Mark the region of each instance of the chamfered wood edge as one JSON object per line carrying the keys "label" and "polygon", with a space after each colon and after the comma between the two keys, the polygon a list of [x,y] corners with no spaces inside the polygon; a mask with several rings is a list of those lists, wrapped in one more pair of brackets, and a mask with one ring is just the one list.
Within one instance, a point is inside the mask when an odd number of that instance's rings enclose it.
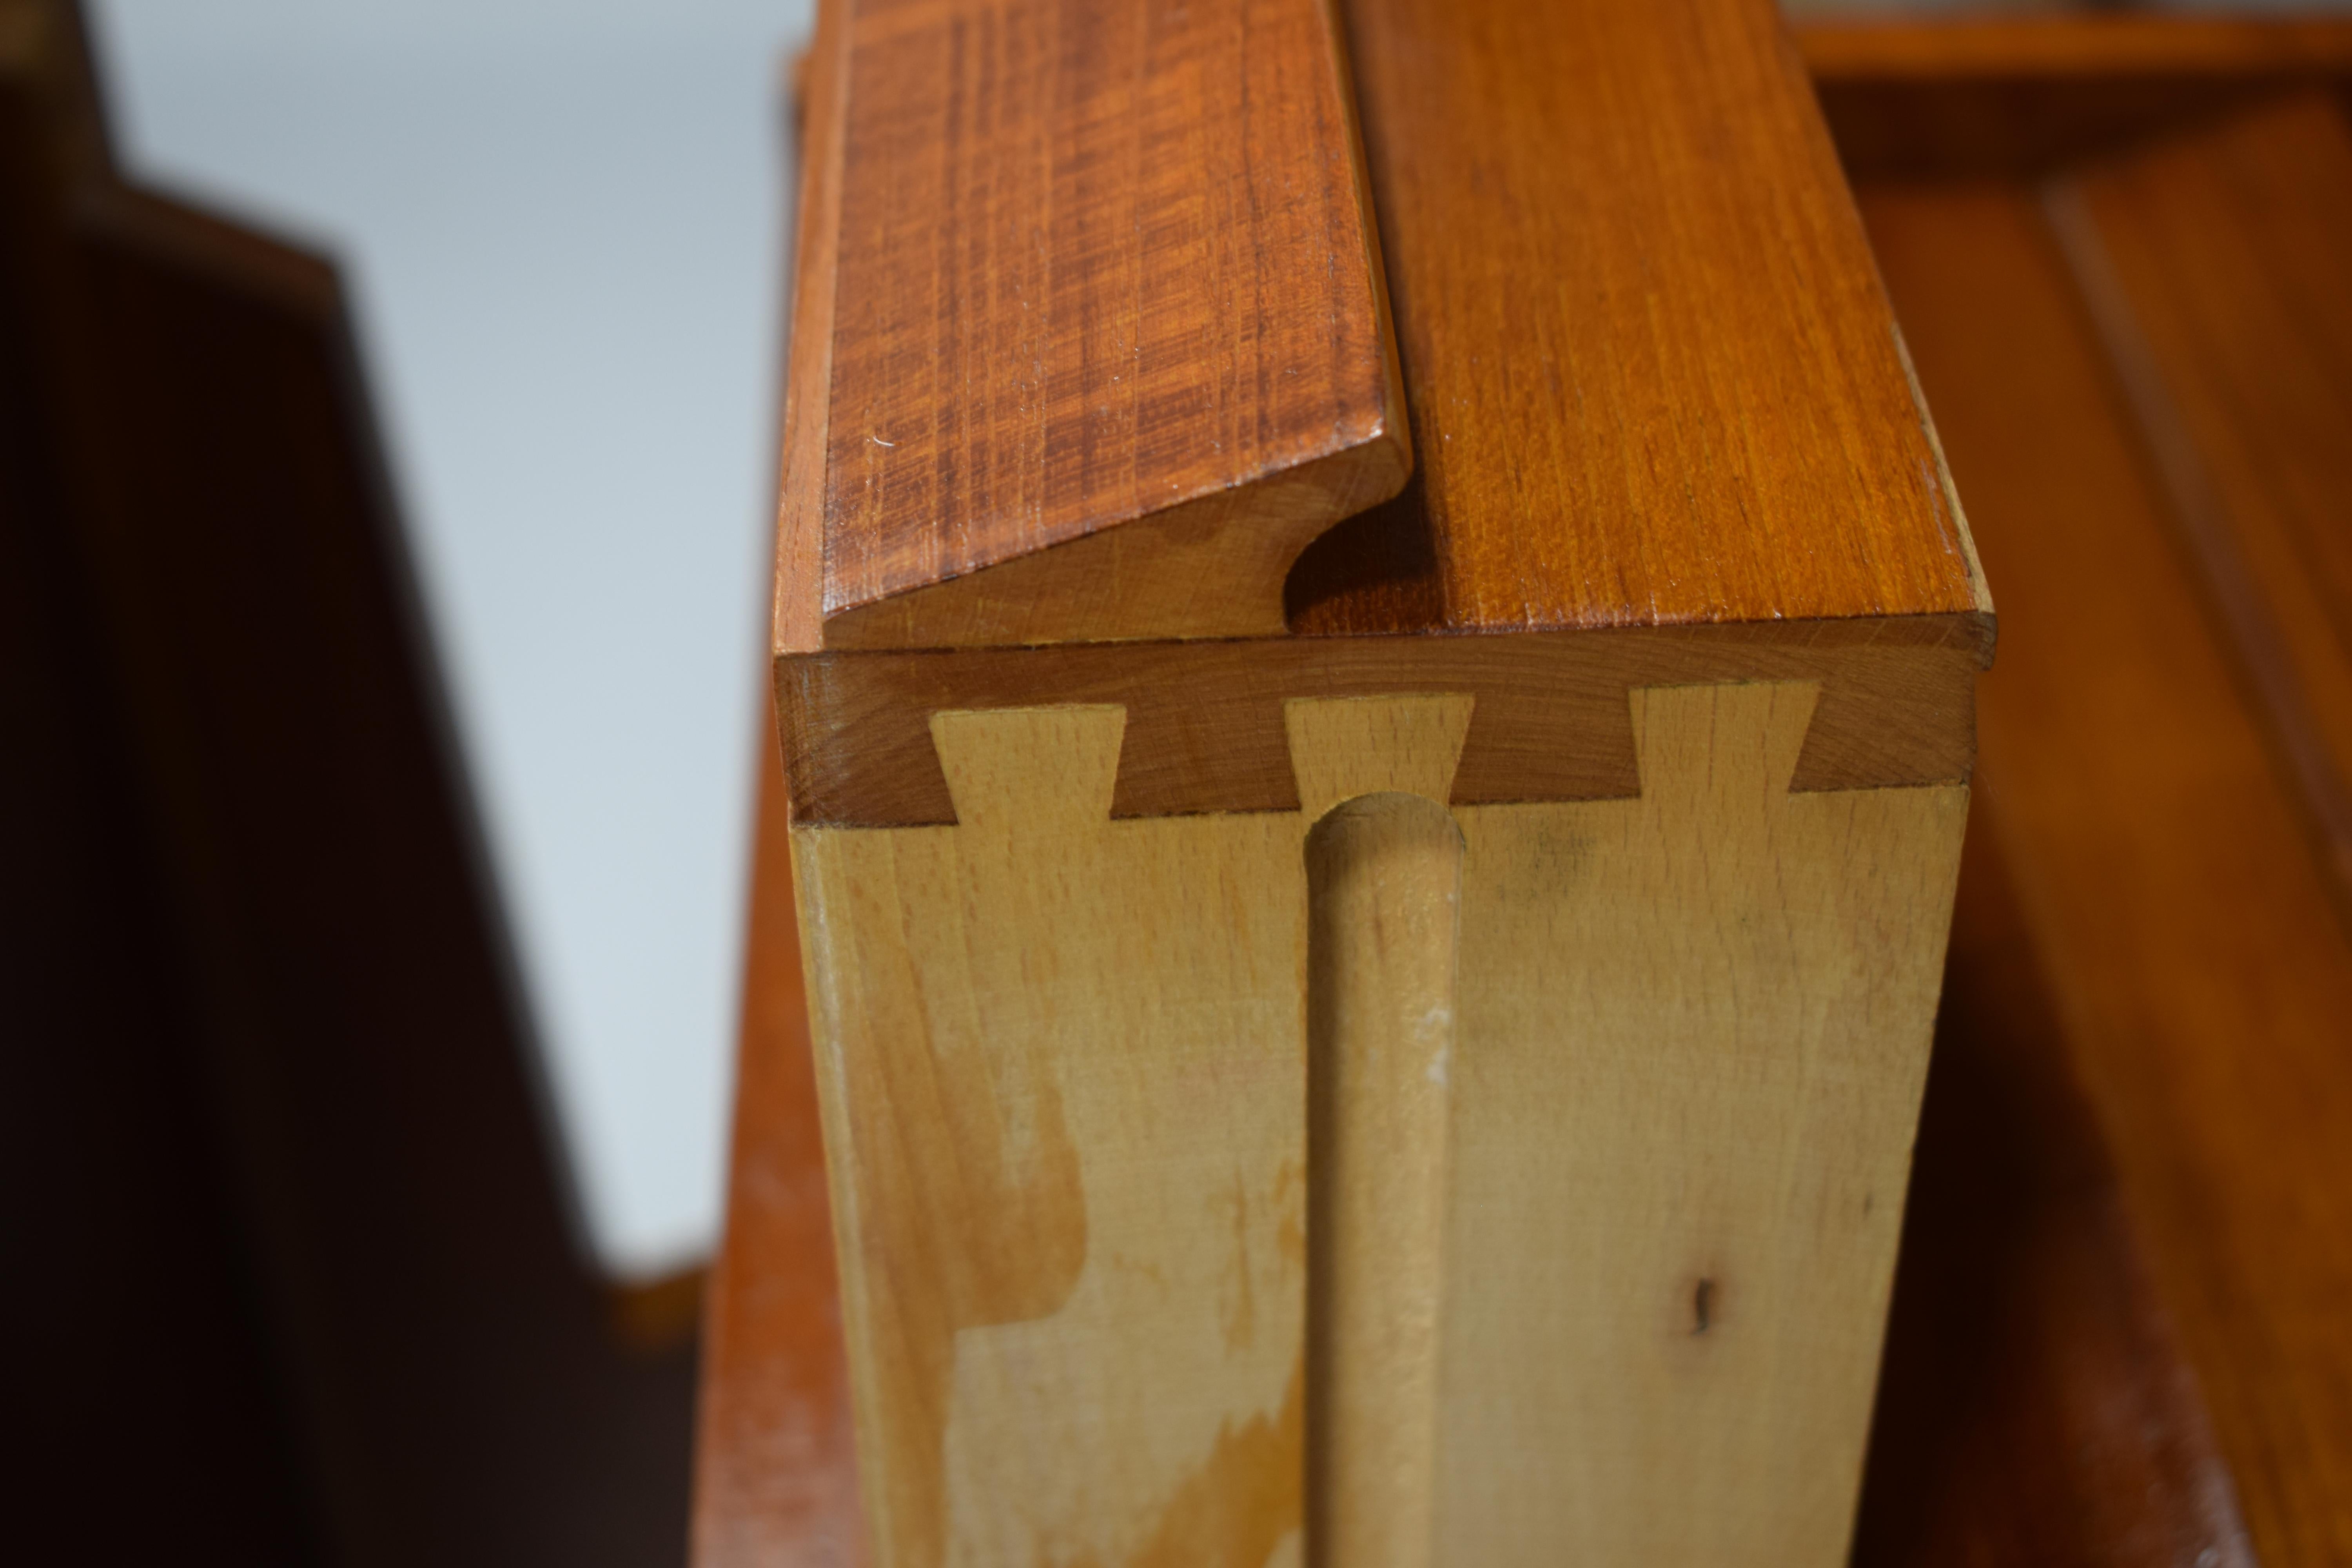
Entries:
{"label": "chamfered wood edge", "polygon": [[1383,426],[1368,441],[958,577],[840,610],[824,618],[821,636],[827,649],[916,649],[1283,635],[1283,584],[1297,554],[1337,522],[1396,496],[1410,475],[1411,455],[1391,385]]}
{"label": "chamfered wood edge", "polygon": [[797,112],[801,143],[801,180],[787,354],[772,605],[772,647],[777,656],[823,647],[824,494],[830,425],[829,395],[844,133],[842,106],[850,39],[845,0],[819,0],[814,35],[808,50]]}
{"label": "chamfered wood edge", "polygon": [[927,729],[936,711],[1109,702],[1129,712],[1112,815],[1122,817],[1298,809],[1281,714],[1288,698],[1462,691],[1477,702],[1452,804],[1634,797],[1641,793],[1626,693],[1635,688],[1764,680],[1820,680],[1823,689],[1792,787],[1806,792],[1965,781],[1973,763],[1972,677],[1990,661],[1994,625],[1989,613],[1481,637],[1297,638],[823,655],[779,659],[776,697],[794,825],[883,826],[950,824],[956,816]]}
{"label": "chamfered wood edge", "polygon": [[[1300,552],[1334,524],[1398,495],[1412,474],[1412,456],[1399,356],[1343,24],[1331,0],[1317,0],[1353,191],[1361,263],[1367,270],[1381,364],[1379,423],[1355,442],[1056,543],[918,587],[853,603],[831,604],[824,550],[832,345],[853,21],[850,0],[822,0],[813,41],[792,63],[792,108],[803,169],[787,359],[771,644],[777,657],[845,647],[925,648],[1188,637],[1209,637],[1280,634],[1284,580]],[[1114,591],[1068,592],[1108,580]],[[1190,580],[1205,564],[1208,581]]]}

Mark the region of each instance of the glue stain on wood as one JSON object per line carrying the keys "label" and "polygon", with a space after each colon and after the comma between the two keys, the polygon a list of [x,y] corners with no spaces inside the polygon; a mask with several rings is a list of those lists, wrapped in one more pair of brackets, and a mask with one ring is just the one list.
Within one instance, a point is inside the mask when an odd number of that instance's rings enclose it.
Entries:
{"label": "glue stain on wood", "polygon": [[[1353,1395],[1390,1401],[1389,1443],[1358,1473],[1385,1478],[1392,1563],[1522,1561],[1541,1542],[1589,1561],[1720,1561],[1763,1531],[1776,1561],[1834,1557],[1850,1515],[1901,1205],[1864,1201],[1903,1186],[1967,791],[1959,786],[1792,794],[1816,689],[1788,683],[1635,689],[1627,699],[1640,754],[1640,799],[1447,806],[1474,703],[1461,693],[1293,700],[1284,715],[1305,810],[1111,820],[1125,715],[1110,706],[936,713],[929,725],[959,818],[954,826],[794,831],[866,1486],[878,1568],[1295,1564],[1346,1489],[1331,1464]],[[1349,1205],[1381,1193],[1381,1163],[1316,1153],[1307,1079],[1352,1057],[1387,1095],[1386,1152],[1406,1178],[1351,1252]],[[1429,1352],[1387,1350],[1333,1379],[1349,1310],[1380,1319],[1382,1299]]]}
{"label": "glue stain on wood", "polygon": [[1297,1529],[1297,1368],[1305,1334],[1304,1040],[1299,981],[1306,923],[1300,821],[1294,814],[1112,821],[1108,813],[1124,721],[1117,707],[935,714],[932,735],[958,810],[954,827],[795,834],[824,1079],[864,1478],[877,1563],[890,1568],[1008,1563],[1133,1563],[1217,1494],[1229,1543],[1265,1541],[1253,1556],[1201,1559],[1255,1566]]}

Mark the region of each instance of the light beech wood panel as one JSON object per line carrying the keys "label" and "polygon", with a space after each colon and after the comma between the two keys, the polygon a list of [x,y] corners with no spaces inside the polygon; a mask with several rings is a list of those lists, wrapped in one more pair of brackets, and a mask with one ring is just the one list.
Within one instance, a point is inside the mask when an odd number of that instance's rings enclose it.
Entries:
{"label": "light beech wood panel", "polygon": [[1636,692],[1643,793],[1638,801],[1457,808],[1465,843],[1444,1328],[1438,1563],[1454,1563],[1830,1564],[1842,1562],[1852,1523],[1965,816],[1965,785],[1797,795],[1788,789],[1814,700],[1809,685],[1751,684]]}
{"label": "light beech wood panel", "polygon": [[[1385,918],[1429,965],[1430,883],[1354,898],[1328,875],[1311,909],[1306,812],[1112,819],[1124,714],[1109,705],[935,714],[931,730],[959,819],[951,827],[795,829],[794,853],[838,1229],[865,1489],[884,1568],[1000,1563],[1266,1563],[1300,1551],[1304,1477],[1346,1489],[1306,1416],[1428,1424],[1382,1431],[1355,1473],[1400,1477],[1388,1562],[1832,1562],[1849,1530],[1966,796],[1964,785],[1791,795],[1816,688],[1783,683],[1641,690],[1632,700],[1644,791],[1638,800],[1454,808],[1464,847],[1454,1045],[1416,1104],[1388,1089],[1334,1103],[1364,1118],[1339,1144],[1402,1114],[1431,1208],[1405,1211],[1360,1163],[1309,1164],[1309,1035],[1346,1047],[1395,1038],[1401,975],[1374,962],[1310,973],[1310,929],[1360,942]],[[1348,801],[1447,796],[1473,708],[1464,693],[1292,704],[1286,714],[1300,797],[1327,810],[1326,852],[1348,836]],[[1345,1293],[1308,1347],[1309,1212],[1335,1228],[1311,1253]],[[1307,1376],[1381,1375],[1432,1353],[1424,1415],[1412,1383],[1308,1393]],[[1409,1347],[1416,1311],[1433,1322],[1431,1351]]]}
{"label": "light beech wood panel", "polygon": [[1306,840],[1310,924],[1307,963],[1310,1202],[1308,1492],[1308,1561],[1327,1568],[1416,1568],[1430,1562],[1436,1466],[1438,1315],[1444,1271],[1442,1252],[1463,849],[1461,834],[1445,809],[1475,704],[1465,695],[1290,700],[1285,712],[1306,818],[1318,820]]}

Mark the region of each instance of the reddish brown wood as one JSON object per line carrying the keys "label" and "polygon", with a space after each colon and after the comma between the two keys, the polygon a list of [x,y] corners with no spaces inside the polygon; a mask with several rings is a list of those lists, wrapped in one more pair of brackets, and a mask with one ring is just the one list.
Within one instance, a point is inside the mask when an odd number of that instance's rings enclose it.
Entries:
{"label": "reddish brown wood", "polygon": [[2051,194],[2052,218],[2166,486],[2173,514],[2219,609],[2348,899],[2352,899],[2352,130],[2332,98],[2308,93],[2082,171]]}
{"label": "reddish brown wood", "polygon": [[2005,658],[1981,691],[1982,800],[2009,861],[2082,1079],[2114,1155],[2122,1196],[2201,1387],[2262,1561],[2275,1565],[2343,1562],[2352,1544],[2352,1341],[2343,1304],[2352,1296],[2352,1079],[2343,1050],[2343,1019],[2352,1016],[2352,949],[2326,869],[2313,851],[2302,803],[2268,742],[2224,629],[2177,535],[2163,487],[2038,200],[2021,187],[1967,186],[1864,192],[1864,208],[1989,563],[2003,584]]}
{"label": "reddish brown wood", "polygon": [[1924,1107],[1853,1560],[1857,1568],[1983,1564],[2252,1567],[2223,1462],[2167,1315],[2147,1276],[2099,1131],[2070,1064],[2067,1034],[1997,842],[1980,820],[1967,841],[1930,1080]]}
{"label": "reddish brown wood", "polygon": [[1794,29],[1806,67],[1818,84],[1881,79],[1916,83],[2035,78],[2074,88],[2126,78],[2263,78],[2275,80],[2280,74],[2352,71],[2352,23],[2325,15],[2234,16],[2083,9],[2025,16],[1982,14],[1917,17],[1856,11],[1797,20]]}
{"label": "reddish brown wood", "polygon": [[2237,18],[2075,12],[2020,18],[1832,16],[1801,22],[1795,32],[1850,174],[2020,175],[2046,173],[2065,163],[2130,147],[2149,137],[2296,87],[2339,84],[2352,75],[2352,23],[2326,16]]}
{"label": "reddish brown wood", "polygon": [[1357,0],[1349,6],[1366,134],[1421,468],[1417,499],[1328,534],[1303,561],[1291,586],[1293,627],[1316,634],[1491,631],[1968,613],[1986,607],[1895,342],[1890,315],[1803,75],[1771,5],[1748,0],[1600,0],[1566,7],[1504,0]]}
{"label": "reddish brown wood", "polygon": [[1820,679],[1823,686],[1793,784],[1801,792],[1965,780],[1974,752],[1969,717],[1973,676],[1990,654],[1988,622],[1973,616],[1641,629],[1515,637],[1291,639],[828,657],[787,663],[778,677],[794,818],[805,824],[907,826],[955,820],[927,723],[932,710],[1075,702],[1117,702],[1128,710],[1113,812],[1119,817],[1299,808],[1282,709],[1286,699],[1431,689],[1469,691],[1476,702],[1453,795],[1456,805],[1639,795],[1627,689],[1742,679]]}
{"label": "reddish brown wood", "polygon": [[[2303,816],[2253,719],[2203,586],[2173,550],[2167,496],[2031,191],[2018,185],[1948,185],[1870,193],[1874,228],[2009,609],[2027,618],[1992,685],[1982,824],[1964,890],[1856,1561],[1882,1563],[2242,1563],[2246,1555],[2202,1411],[2213,1400],[2267,1562],[2323,1563],[2342,1554],[2345,1216],[2346,1171],[2328,1137],[2347,1117],[2327,1022],[2344,1016],[2347,949],[2300,834]],[[1864,167],[2032,171],[2342,67],[2343,27],[2129,23],[2029,27],[1804,32],[1849,162]],[[1383,603],[1394,626],[1440,626],[1452,611],[1428,500],[1411,492],[1385,515],[1334,530],[1290,584],[1294,626]],[[794,698],[811,759],[888,707],[1111,690],[1127,676],[1068,649],[1037,678],[901,658],[861,691],[850,658],[802,666],[792,679],[835,692]],[[806,773],[801,808],[855,821],[877,800],[899,820],[942,820],[914,754],[859,729],[906,768]],[[1129,810],[1153,788],[1207,802],[1208,764],[1178,760],[1122,773]],[[1207,664],[1147,690],[1129,685],[1131,753],[1151,757],[1154,703],[1174,711]],[[1159,754],[1248,758],[1254,721],[1169,736]],[[1422,310],[1473,313],[1493,278],[1463,274]],[[1841,112],[1872,95],[1919,106],[1909,122]],[[1541,467],[1563,419],[1499,460]],[[2030,104],[2023,135],[2002,141],[2002,102]],[[1500,222],[1465,196],[1457,226]],[[1411,375],[1414,294],[1400,290]],[[1490,375],[1531,363],[1517,354],[1480,361]],[[1555,275],[1582,231],[1541,258]],[[1341,651],[1314,679],[1348,679]]]}
{"label": "reddish brown wood", "polygon": [[1410,466],[1338,42],[1322,0],[1198,0],[1176,8],[1133,0],[1075,6],[1038,0],[837,0],[815,52],[798,329],[793,353],[778,647],[902,647],[1278,632],[1280,579],[1300,547],[1333,521],[1395,493]]}
{"label": "reddish brown wood", "polygon": [[[810,822],[882,824],[946,821],[947,801],[923,725],[937,704],[1119,700],[1135,719],[1121,766],[1121,812],[1285,809],[1293,797],[1278,715],[1283,699],[1455,679],[1481,693],[1462,799],[1584,798],[1633,793],[1622,692],[1635,680],[1719,679],[1771,670],[1836,676],[1806,789],[1963,777],[1969,741],[1960,665],[1923,660],[1923,646],[1990,656],[1990,616],[1849,198],[1772,9],[1756,0],[1618,1],[1562,11],[1369,0],[1350,15],[1375,186],[1400,289],[1406,384],[1425,429],[1423,477],[1394,501],[1323,535],[1291,571],[1285,597],[1295,640],[1275,636],[1192,648],[973,650],[943,657],[910,625],[887,633],[899,647],[817,650],[811,587],[842,561],[808,529],[821,463],[807,401],[790,417],[782,572],[780,689],[796,811]],[[816,79],[798,325],[803,340],[879,352],[835,300],[857,200],[824,193],[856,175],[856,111],[840,108],[857,12],[828,12]],[[1678,628],[1719,628],[1725,641],[1528,643],[1483,635],[1407,649],[1396,635]],[[1033,577],[1024,590],[1049,605],[1061,590]],[[1151,633],[1149,616],[1111,628],[1121,637]],[[816,384],[804,356],[793,385]]]}

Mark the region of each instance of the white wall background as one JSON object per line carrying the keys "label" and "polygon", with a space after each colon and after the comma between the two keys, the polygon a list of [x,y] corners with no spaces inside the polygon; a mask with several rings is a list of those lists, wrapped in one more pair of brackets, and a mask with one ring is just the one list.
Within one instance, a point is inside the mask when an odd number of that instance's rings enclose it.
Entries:
{"label": "white wall background", "polygon": [[762,658],[785,199],[782,61],[809,27],[810,0],[96,0],[91,18],[124,159],[138,174],[334,254],[356,299],[363,353],[540,1035],[558,1119],[596,1256],[615,1275],[646,1277],[699,1260],[718,1232]]}

